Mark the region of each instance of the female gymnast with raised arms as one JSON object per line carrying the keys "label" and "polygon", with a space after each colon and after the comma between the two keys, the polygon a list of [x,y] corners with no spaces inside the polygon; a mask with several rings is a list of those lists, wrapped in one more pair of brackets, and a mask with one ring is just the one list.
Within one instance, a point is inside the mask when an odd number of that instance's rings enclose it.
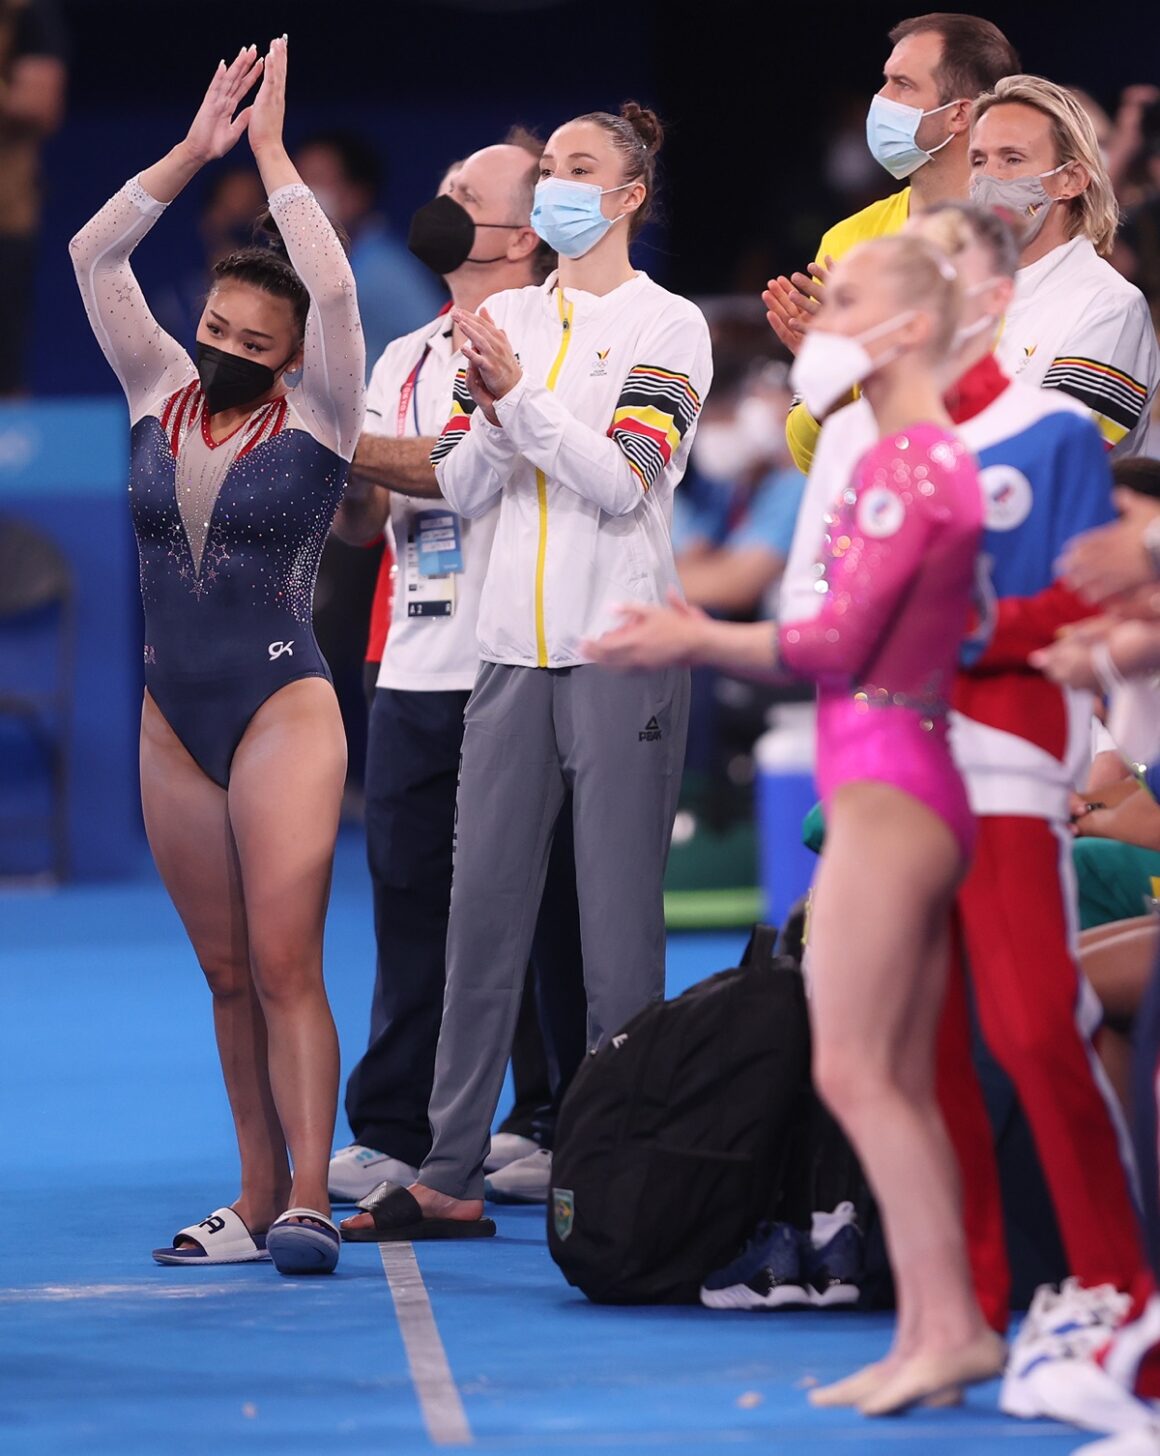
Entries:
{"label": "female gymnast with raised arms", "polygon": [[[241,1153],[241,1196],[180,1233],[153,1256],[161,1263],[199,1266],[271,1259],[282,1273],[329,1272],[337,1262],[340,1235],[328,1216],[327,1169],[337,1100],[338,1046],[322,975],[322,940],[346,761],[345,738],[330,674],[312,633],[312,601],[317,567],[361,428],[365,359],[353,278],[341,242],[287,156],[282,137],[288,45],[282,36],[261,59],[252,46],[218,68],[184,141],[124,186],[72,240],[71,251],[89,321],[128,398],[132,430],[130,491],[145,616],[145,690],[140,747],[143,811],[153,855],[211,988],[217,1044]],[[249,247],[218,262],[197,334],[196,361],[155,323],[129,264],[134,248],[204,165],[225,155],[246,133],[285,249]],[[252,105],[237,109],[260,80]]]}

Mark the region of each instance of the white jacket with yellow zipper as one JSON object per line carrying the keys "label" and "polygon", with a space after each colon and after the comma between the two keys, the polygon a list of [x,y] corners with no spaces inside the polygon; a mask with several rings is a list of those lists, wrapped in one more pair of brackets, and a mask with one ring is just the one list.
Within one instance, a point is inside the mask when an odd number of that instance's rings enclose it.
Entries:
{"label": "white jacket with yellow zipper", "polygon": [[658,603],[678,584],[671,546],[672,494],[684,471],[699,411],[713,377],[710,342],[705,318],[697,307],[639,273],[604,297],[557,287],[555,274],[544,285],[496,294],[483,305],[510,340],[523,372],[520,382],[496,406],[500,427],[488,423],[467,392],[465,370],[457,376],[450,418],[432,455],[441,492],[458,513],[472,519],[501,499],[499,518],[481,602],[478,633],[483,660],[527,667],[568,667],[584,662],[579,643],[616,625],[618,605],[628,601]]}

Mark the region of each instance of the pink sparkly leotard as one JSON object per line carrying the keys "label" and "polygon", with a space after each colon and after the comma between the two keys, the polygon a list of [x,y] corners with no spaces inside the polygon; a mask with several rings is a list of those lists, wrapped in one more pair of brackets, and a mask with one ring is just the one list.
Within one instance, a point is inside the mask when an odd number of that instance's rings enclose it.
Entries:
{"label": "pink sparkly leotard", "polygon": [[818,682],[818,780],[825,804],[842,783],[870,779],[899,788],[925,804],[951,827],[965,858],[970,856],[974,827],[962,781],[951,757],[947,739],[947,701],[968,616],[982,524],[982,504],[975,462],[957,437],[930,423],[882,439],[866,453],[827,517],[825,545],[817,569],[818,611],[811,617],[781,623],[779,635],[782,660],[791,671]]}

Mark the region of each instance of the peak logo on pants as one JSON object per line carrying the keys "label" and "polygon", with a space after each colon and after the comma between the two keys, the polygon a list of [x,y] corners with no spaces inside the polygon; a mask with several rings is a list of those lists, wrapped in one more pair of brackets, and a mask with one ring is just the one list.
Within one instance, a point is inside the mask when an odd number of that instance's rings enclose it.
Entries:
{"label": "peak logo on pants", "polygon": [[638,742],[652,742],[661,741],[663,734],[655,714],[649,720],[644,729],[638,733]]}

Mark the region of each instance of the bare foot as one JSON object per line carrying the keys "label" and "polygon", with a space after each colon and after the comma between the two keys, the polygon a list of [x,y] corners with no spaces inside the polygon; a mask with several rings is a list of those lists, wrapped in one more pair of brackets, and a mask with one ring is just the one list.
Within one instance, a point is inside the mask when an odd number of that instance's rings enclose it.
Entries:
{"label": "bare foot", "polygon": [[898,1354],[893,1352],[882,1360],[868,1365],[848,1376],[829,1385],[816,1387],[809,1392],[808,1400],[816,1407],[854,1406],[859,1404],[892,1378],[902,1363]]}
{"label": "bare foot", "polygon": [[426,1187],[419,1183],[414,1183],[408,1190],[420,1205],[425,1216],[465,1221],[476,1221],[483,1216],[484,1206],[483,1199],[460,1200]]}
{"label": "bare foot", "polygon": [[1006,1345],[993,1331],[987,1329],[966,1345],[952,1350],[916,1354],[902,1363],[887,1381],[879,1383],[857,1404],[862,1413],[869,1416],[880,1416],[894,1413],[914,1404],[952,1403],[966,1385],[996,1378],[1002,1373],[1006,1358]]}

